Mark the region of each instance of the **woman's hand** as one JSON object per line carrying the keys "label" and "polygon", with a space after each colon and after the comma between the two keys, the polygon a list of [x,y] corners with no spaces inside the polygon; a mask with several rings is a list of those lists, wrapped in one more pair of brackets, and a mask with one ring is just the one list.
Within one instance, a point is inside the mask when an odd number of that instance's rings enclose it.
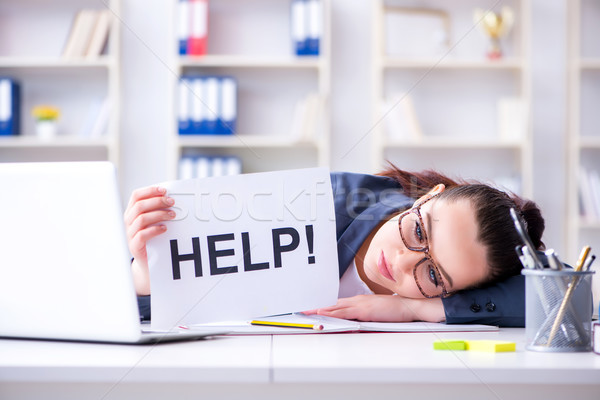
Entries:
{"label": "woman's hand", "polygon": [[445,320],[445,315],[442,302],[440,298],[428,299],[415,299],[392,295],[361,295],[352,297],[339,299],[336,305],[308,311],[304,314],[315,314],[345,319],[350,319],[364,321],[389,322],[403,322],[416,321],[439,322]]}
{"label": "woman's hand", "polygon": [[157,187],[146,187],[134,191],[131,196],[128,205],[124,214],[124,218],[126,233],[129,249],[134,259],[132,267],[136,292],[141,295],[145,295],[150,293],[150,288],[147,253],[146,246],[147,241],[166,231],[166,226],[162,222],[170,220],[175,217],[174,211],[167,209],[174,205],[174,200],[166,195],[166,189]]}

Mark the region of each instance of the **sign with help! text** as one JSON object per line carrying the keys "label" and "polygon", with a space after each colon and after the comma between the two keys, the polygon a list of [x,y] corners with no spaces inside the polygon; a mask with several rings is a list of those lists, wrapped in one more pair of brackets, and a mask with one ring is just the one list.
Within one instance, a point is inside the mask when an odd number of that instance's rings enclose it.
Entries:
{"label": "sign with help! text", "polygon": [[174,200],[175,219],[166,223],[167,231],[147,243],[152,296],[151,300],[153,328],[168,329],[181,325],[211,322],[249,319],[263,316],[307,310],[336,304],[339,284],[335,216],[329,170],[322,168],[303,169],[167,182],[161,185]]}

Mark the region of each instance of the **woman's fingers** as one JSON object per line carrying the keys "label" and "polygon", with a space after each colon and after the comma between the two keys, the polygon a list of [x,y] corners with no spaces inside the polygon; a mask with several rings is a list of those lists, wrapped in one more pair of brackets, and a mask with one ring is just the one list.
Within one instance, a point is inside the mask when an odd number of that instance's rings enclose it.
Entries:
{"label": "woman's fingers", "polygon": [[128,226],[132,225],[137,218],[141,215],[158,210],[161,210],[170,207],[174,205],[174,201],[171,197],[165,196],[158,196],[137,200],[136,202],[130,203],[130,205],[125,212],[124,218],[125,222]]}
{"label": "woman's fingers", "polygon": [[141,200],[153,197],[162,196],[166,194],[166,189],[161,187],[153,186],[148,186],[150,187],[139,188],[133,191],[130,197],[129,202],[127,208],[130,208],[132,205]]}
{"label": "woman's fingers", "polygon": [[133,257],[137,259],[142,259],[139,261],[146,261],[146,245],[147,241],[161,234],[166,231],[166,226],[162,225],[154,225],[142,230],[137,231],[129,240],[129,247]]}
{"label": "woman's fingers", "polygon": [[176,215],[174,211],[170,210],[163,210],[165,209],[156,211],[146,212],[139,215],[128,225],[127,230],[127,236],[132,239],[138,232],[143,230],[153,225],[158,224],[165,221],[172,220]]}

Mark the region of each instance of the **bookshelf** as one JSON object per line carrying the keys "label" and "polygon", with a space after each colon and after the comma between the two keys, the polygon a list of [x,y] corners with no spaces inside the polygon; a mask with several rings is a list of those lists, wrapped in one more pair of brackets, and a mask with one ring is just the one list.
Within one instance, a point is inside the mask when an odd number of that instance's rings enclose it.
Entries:
{"label": "bookshelf", "polygon": [[[330,74],[330,0],[322,0],[322,29],[319,56],[295,56],[291,34],[291,1],[255,0],[241,2],[233,0],[208,1],[207,53],[200,56],[178,55],[178,31],[179,27],[178,0],[171,0],[172,20],[171,38],[173,59],[170,68],[170,89],[169,178],[179,178],[179,161],[185,156],[234,156],[241,161],[243,173],[329,165],[330,124],[329,120]],[[237,81],[237,113],[235,133],[227,135],[180,135],[178,129],[178,87],[181,77],[190,75],[199,76],[231,76]],[[313,94],[319,97],[319,110],[308,135],[295,135],[298,104]]]}
{"label": "bookshelf", "polygon": [[[600,33],[597,22],[600,17],[600,0],[577,0],[568,2],[568,30],[569,34],[568,47],[568,125],[566,143],[568,143],[568,205],[567,209],[568,233],[566,238],[571,259],[576,260],[583,245],[590,245],[596,249],[600,240],[600,187],[596,187],[595,197],[589,174],[600,174],[600,116],[596,110],[600,100],[600,41],[597,37]],[[600,287],[595,277],[595,296],[600,295]],[[582,178],[582,172],[587,172],[587,178]],[[591,210],[594,206],[596,211]]]}
{"label": "bookshelf", "polygon": [[[120,25],[117,18],[113,18],[106,44],[106,51],[97,56],[81,57],[63,57],[63,51],[70,36],[76,15],[83,9],[106,10],[113,16],[120,15],[121,0],[108,0],[104,3],[93,0],[60,0],[49,2],[38,0],[0,2],[0,23],[3,33],[0,38],[0,77],[9,77],[19,83],[21,94],[20,132],[17,136],[0,136],[0,162],[73,161],[108,160],[118,165],[119,155],[119,115]],[[57,122],[57,133],[55,137],[43,139],[37,136],[35,130],[35,121],[31,113],[32,108],[38,105],[51,105],[59,108],[60,116]],[[97,122],[103,102],[110,102],[110,111],[101,135],[88,136]]]}
{"label": "bookshelf", "polygon": [[[387,159],[404,169],[413,170],[433,168],[456,177],[472,178],[492,182],[528,197],[532,196],[532,137],[530,117],[531,104],[530,49],[530,0],[504,1],[493,10],[499,13],[503,5],[511,7],[514,17],[512,28],[501,40],[502,58],[490,59],[486,56],[489,40],[475,24],[474,10],[486,5],[474,0],[461,0],[450,5],[440,0],[433,0],[425,3],[408,0],[375,0],[373,4],[372,67],[372,110],[373,122],[371,158],[374,170],[381,170]],[[520,121],[517,127],[505,122],[512,119]],[[506,118],[508,114],[519,118]]]}

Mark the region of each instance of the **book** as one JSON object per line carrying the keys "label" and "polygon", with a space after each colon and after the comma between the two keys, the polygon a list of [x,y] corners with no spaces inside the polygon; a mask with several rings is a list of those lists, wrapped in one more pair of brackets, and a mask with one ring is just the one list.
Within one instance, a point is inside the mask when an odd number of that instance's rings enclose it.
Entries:
{"label": "book", "polygon": [[109,9],[99,10],[96,23],[90,39],[88,48],[86,50],[85,56],[92,59],[102,55],[108,40],[110,28],[112,21],[112,14]]}
{"label": "book", "polygon": [[67,59],[84,57],[89,46],[95,26],[99,16],[98,10],[84,9],[78,12],[75,17],[65,46],[63,50],[62,57]]}
{"label": "book", "polygon": [[217,329],[226,332],[230,335],[269,335],[302,334],[339,333],[346,332],[350,333],[365,332],[468,332],[499,331],[497,326],[473,324],[453,324],[422,322],[404,322],[400,323],[382,322],[367,322],[342,319],[318,315],[306,315],[299,313],[294,313],[282,315],[258,318],[261,321],[297,325],[318,325],[322,329],[312,329],[288,327],[253,325],[251,321],[231,321],[197,324],[181,327],[190,330],[204,330]]}

